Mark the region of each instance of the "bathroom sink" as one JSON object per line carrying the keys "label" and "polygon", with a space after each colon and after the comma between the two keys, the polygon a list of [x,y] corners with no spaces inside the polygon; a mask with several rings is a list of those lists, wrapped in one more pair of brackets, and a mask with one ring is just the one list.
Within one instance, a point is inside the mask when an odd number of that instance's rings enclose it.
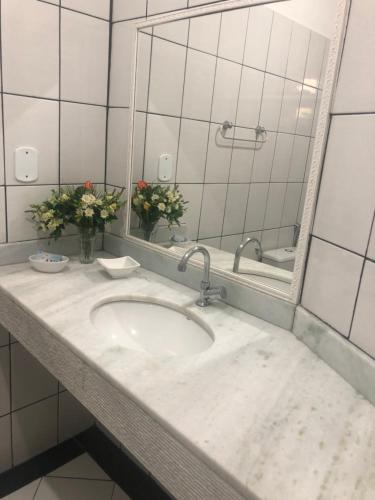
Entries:
{"label": "bathroom sink", "polygon": [[212,345],[214,338],[211,330],[191,312],[168,303],[133,298],[108,301],[95,307],[91,314],[91,321],[97,330],[111,339],[114,346],[145,352],[158,357],[192,355],[208,349]]}

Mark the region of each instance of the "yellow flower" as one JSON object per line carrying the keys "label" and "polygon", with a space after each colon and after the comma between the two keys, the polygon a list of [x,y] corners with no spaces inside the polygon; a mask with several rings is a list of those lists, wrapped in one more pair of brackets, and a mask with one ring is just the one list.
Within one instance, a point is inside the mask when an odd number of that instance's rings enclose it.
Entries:
{"label": "yellow flower", "polygon": [[68,195],[65,193],[64,192],[61,196],[61,201],[66,201],[70,199],[69,195]]}
{"label": "yellow flower", "polygon": [[143,206],[143,207],[146,211],[151,207],[150,203],[149,203],[146,201]]}
{"label": "yellow flower", "polygon": [[104,210],[101,210],[100,215],[103,219],[107,218],[109,214],[108,211]]}

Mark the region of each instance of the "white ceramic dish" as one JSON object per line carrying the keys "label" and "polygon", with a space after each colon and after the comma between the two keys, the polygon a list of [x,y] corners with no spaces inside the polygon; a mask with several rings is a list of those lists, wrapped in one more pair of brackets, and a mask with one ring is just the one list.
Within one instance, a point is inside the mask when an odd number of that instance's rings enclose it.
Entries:
{"label": "white ceramic dish", "polygon": [[113,279],[122,278],[127,276],[140,267],[140,264],[135,260],[128,256],[119,258],[111,259],[106,259],[98,258],[97,261],[108,273]]}
{"label": "white ceramic dish", "polygon": [[29,258],[29,262],[34,269],[40,272],[47,273],[57,273],[62,271],[66,266],[69,261],[69,258],[65,256],[62,256],[62,260],[55,262],[47,261],[44,256],[38,255],[31,255]]}

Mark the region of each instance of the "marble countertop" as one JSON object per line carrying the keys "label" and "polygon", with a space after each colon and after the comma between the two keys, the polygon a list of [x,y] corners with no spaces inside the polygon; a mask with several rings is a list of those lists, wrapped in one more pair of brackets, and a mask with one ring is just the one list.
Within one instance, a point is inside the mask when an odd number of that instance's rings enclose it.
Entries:
{"label": "marble countertop", "polygon": [[[127,279],[111,280],[96,264],[84,266],[73,260],[65,272],[55,275],[36,273],[26,263],[0,267],[0,292],[6,294],[113,385],[125,393],[245,498],[258,498],[264,500],[373,500],[375,496],[375,408],[289,332],[221,303],[216,303],[203,311],[194,305],[197,292],[141,268]],[[194,310],[215,332],[215,341],[210,349],[190,357],[156,359],[145,353],[123,349],[95,330],[90,321],[90,312],[97,303],[109,298],[127,296],[151,296]]]}

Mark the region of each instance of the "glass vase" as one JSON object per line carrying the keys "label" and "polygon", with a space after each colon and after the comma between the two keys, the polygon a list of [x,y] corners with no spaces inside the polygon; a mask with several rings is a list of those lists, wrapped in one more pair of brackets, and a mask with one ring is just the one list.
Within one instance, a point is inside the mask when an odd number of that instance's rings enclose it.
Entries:
{"label": "glass vase", "polygon": [[94,227],[79,227],[80,237],[80,262],[83,264],[89,264],[94,262],[95,258],[94,259],[95,241],[96,231]]}
{"label": "glass vase", "polygon": [[156,222],[141,221],[141,228],[143,232],[145,242],[146,241],[152,241],[152,239],[156,231],[157,220]]}

